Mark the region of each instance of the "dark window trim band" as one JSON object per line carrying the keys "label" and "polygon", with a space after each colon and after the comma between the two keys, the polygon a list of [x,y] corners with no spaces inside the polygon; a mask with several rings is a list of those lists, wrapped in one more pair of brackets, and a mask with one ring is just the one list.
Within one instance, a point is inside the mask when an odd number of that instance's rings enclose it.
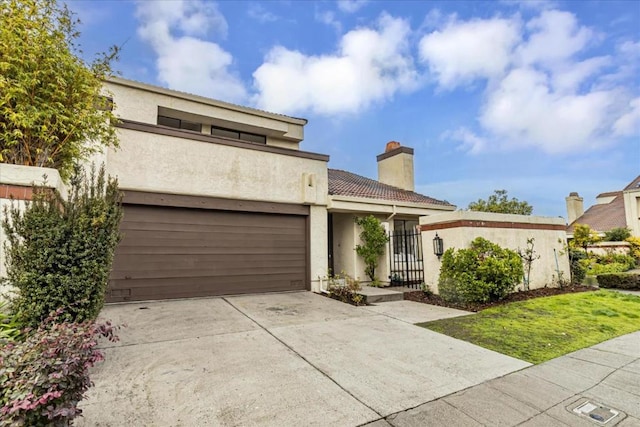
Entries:
{"label": "dark window trim band", "polygon": [[222,138],[204,134],[199,134],[194,132],[134,121],[124,119],[120,119],[116,126],[119,128],[138,131],[160,135],[193,140],[210,143],[266,152],[288,156],[297,157],[327,162],[329,161],[329,156],[327,155],[272,146],[255,143],[246,142]]}
{"label": "dark window trim band", "polygon": [[265,213],[307,216],[311,213],[309,205],[300,205],[284,203],[231,199],[203,196],[198,196],[148,192],[144,191],[123,189],[123,204],[142,205],[218,210],[245,212]]}

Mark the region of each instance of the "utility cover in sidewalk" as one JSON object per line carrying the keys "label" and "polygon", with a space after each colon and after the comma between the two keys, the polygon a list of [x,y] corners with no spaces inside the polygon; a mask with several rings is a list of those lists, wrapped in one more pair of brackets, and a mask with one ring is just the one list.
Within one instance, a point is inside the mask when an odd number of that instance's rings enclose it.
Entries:
{"label": "utility cover in sidewalk", "polygon": [[617,417],[620,417],[614,421],[618,421],[625,415],[620,416],[621,412],[593,401],[584,399],[581,399],[566,409],[568,409],[578,415],[589,419],[600,425],[605,425]]}

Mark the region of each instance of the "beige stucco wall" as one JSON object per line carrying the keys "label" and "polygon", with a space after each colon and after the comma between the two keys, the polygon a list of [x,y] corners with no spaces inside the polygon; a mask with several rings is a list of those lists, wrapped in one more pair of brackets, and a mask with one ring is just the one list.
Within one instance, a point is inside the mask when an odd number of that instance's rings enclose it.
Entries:
{"label": "beige stucco wall", "polygon": [[[534,249],[541,257],[532,263],[530,285],[532,289],[548,286],[553,286],[557,283],[558,269],[564,279],[570,280],[570,270],[568,257],[566,251],[566,234],[564,230],[555,230],[516,228],[510,228],[506,226],[515,223],[522,223],[532,225],[546,225],[563,226],[565,221],[561,218],[499,214],[467,211],[457,211],[434,216],[420,218],[420,225],[442,226],[442,229],[422,231],[425,273],[425,282],[436,293],[441,261],[433,254],[433,239],[436,233],[443,239],[444,249],[455,248],[455,249],[468,248],[471,241],[478,237],[482,237],[503,247],[515,250],[519,248],[526,249],[527,238],[534,238]],[[505,224],[505,228],[473,227],[467,227],[445,228],[446,224],[457,220],[465,220],[495,222],[501,222]]]}
{"label": "beige stucco wall", "polygon": [[[110,174],[117,176],[121,188],[148,191],[287,203],[307,203],[327,206],[328,183],[326,162],[297,157],[192,140],[119,128],[120,149],[110,149],[107,155],[107,169]],[[315,189],[309,190],[304,181],[304,174],[314,174]]]}
{"label": "beige stucco wall", "polygon": [[629,254],[631,246],[628,242],[599,242],[594,244],[587,247],[587,252],[597,255],[606,255],[611,253],[620,254]]}
{"label": "beige stucco wall", "polygon": [[397,187],[405,190],[414,191],[414,163],[412,154],[402,152],[395,155],[378,161],[378,180],[383,183]]}
{"label": "beige stucco wall", "polygon": [[218,126],[260,134],[267,136],[267,145],[277,146],[292,149],[298,149],[298,143],[304,138],[304,125],[307,121],[213,100],[198,96],[170,90],[123,79],[115,78],[105,83],[105,90],[113,97],[115,106],[114,113],[119,117],[129,120],[152,124],[156,124],[159,107],[171,112],[169,116],[198,122],[203,124],[203,133],[209,133],[211,124]]}

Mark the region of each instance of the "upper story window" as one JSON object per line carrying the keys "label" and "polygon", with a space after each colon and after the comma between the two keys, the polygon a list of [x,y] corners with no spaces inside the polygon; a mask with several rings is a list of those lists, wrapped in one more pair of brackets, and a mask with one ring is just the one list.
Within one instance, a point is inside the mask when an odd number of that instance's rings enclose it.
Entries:
{"label": "upper story window", "polygon": [[250,142],[266,144],[266,136],[239,131],[234,130],[215,126],[211,126],[211,135],[230,138],[237,139]]}
{"label": "upper story window", "polygon": [[159,115],[158,116],[157,121],[159,126],[160,125],[166,126],[174,128],[188,130],[198,132],[202,132],[202,124],[180,119]]}

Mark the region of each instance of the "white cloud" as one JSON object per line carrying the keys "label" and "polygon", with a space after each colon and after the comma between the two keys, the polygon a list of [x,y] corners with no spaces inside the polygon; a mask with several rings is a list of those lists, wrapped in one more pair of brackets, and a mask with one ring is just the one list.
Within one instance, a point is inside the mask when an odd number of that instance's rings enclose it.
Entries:
{"label": "white cloud", "polygon": [[608,56],[590,58],[580,62],[568,63],[557,66],[552,76],[552,86],[557,91],[563,91],[574,92],[579,89],[582,84],[591,77],[596,74],[604,68],[612,65],[612,58]]}
{"label": "white cloud", "polygon": [[254,101],[260,108],[287,113],[308,111],[328,115],[359,112],[373,103],[391,98],[396,92],[412,90],[416,87],[418,75],[415,69],[408,43],[410,28],[406,21],[383,14],[378,21],[377,28],[361,28],[350,31],[342,37],[337,52],[331,55],[311,56],[279,46],[272,48],[265,58],[265,62],[254,72],[254,84],[257,90]]}
{"label": "white cloud", "polygon": [[464,127],[460,127],[454,131],[447,131],[442,135],[442,139],[455,141],[462,144],[457,148],[474,154],[476,154],[482,151],[487,147],[488,141],[472,132],[472,131]]}
{"label": "white cloud", "polygon": [[483,103],[478,114],[478,130],[470,130],[468,125],[445,133],[445,138],[460,142],[460,148],[473,153],[494,149],[536,147],[547,153],[563,153],[583,149],[595,149],[608,146],[617,138],[637,132],[640,110],[635,100],[629,102],[633,92],[624,86],[624,80],[629,71],[622,72],[620,65],[634,56],[639,44],[629,41],[618,46],[620,54],[613,56],[588,56],[589,48],[600,41],[600,35],[591,29],[580,25],[576,17],[571,13],[554,10],[545,10],[522,26],[519,15],[509,18],[476,19],[461,22],[454,18],[420,40],[420,55],[441,89],[450,89],[469,84],[486,83]]}
{"label": "white cloud", "polygon": [[640,97],[639,97],[629,101],[629,109],[621,116],[616,120],[613,126],[614,135],[619,136],[633,136],[637,135],[640,136]]}
{"label": "white cloud", "polygon": [[226,21],[214,3],[199,1],[184,1],[175,1],[149,2],[141,1],[137,3],[137,16],[140,21],[138,32],[141,38],[151,45],[157,56],[158,79],[173,89],[190,92],[234,102],[239,102],[246,98],[246,91],[242,82],[230,69],[234,58],[216,43],[199,38],[212,32],[224,37],[228,29]]}
{"label": "white cloud", "polygon": [[595,91],[582,94],[562,94],[552,91],[545,73],[528,68],[513,69],[501,82],[498,88],[491,92],[480,116],[480,122],[485,129],[494,135],[498,143],[502,140],[507,141],[503,144],[510,147],[529,146],[536,146],[549,153],[559,153],[579,149],[594,148],[609,141],[601,138],[611,114],[616,105],[616,94],[612,91]]}
{"label": "white cloud", "polygon": [[517,55],[522,64],[527,65],[537,64],[545,66],[552,66],[570,59],[577,53],[583,50],[596,36],[594,32],[587,27],[579,26],[575,15],[568,12],[552,10],[544,11],[537,17],[529,21],[526,26],[530,34],[528,40],[518,48]]}
{"label": "white cloud", "polygon": [[266,23],[278,21],[279,17],[271,12],[267,10],[259,3],[251,3],[248,8],[247,12],[248,16],[257,21],[261,23]]}
{"label": "white cloud", "polygon": [[325,11],[321,12],[316,10],[315,17],[317,21],[329,26],[333,27],[337,34],[342,33],[342,26],[341,22],[337,20],[334,11]]}
{"label": "white cloud", "polygon": [[337,4],[339,9],[344,12],[349,13],[353,13],[357,11],[363,7],[369,0],[338,0]]}
{"label": "white cloud", "polygon": [[441,87],[450,89],[458,85],[466,83],[478,78],[488,78],[500,76],[510,63],[512,50],[520,38],[519,24],[517,20],[496,18],[487,20],[474,20],[466,22],[459,22],[455,20],[449,23],[441,30],[433,32],[424,36],[419,42],[420,59],[428,65],[430,71],[435,77]]}

